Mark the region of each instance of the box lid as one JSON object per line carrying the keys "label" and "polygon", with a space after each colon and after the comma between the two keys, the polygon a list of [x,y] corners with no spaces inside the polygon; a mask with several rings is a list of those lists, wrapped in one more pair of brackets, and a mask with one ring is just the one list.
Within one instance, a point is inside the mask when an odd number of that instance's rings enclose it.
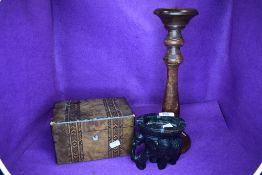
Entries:
{"label": "box lid", "polygon": [[50,124],[52,125],[56,124],[60,124],[76,122],[90,122],[95,123],[101,121],[108,120],[123,119],[132,119],[132,121],[127,123],[127,125],[133,126],[133,122],[134,115],[127,102],[124,97],[117,97],[115,98],[100,98],[96,99],[78,100],[73,100],[63,101],[55,104],[53,115],[54,113],[52,120]]}

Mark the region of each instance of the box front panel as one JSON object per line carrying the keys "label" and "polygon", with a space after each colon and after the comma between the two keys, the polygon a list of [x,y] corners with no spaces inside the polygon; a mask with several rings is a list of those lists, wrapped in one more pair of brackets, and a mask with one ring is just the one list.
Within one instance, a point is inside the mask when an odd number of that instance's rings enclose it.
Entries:
{"label": "box front panel", "polygon": [[[78,122],[62,124],[57,124],[52,126],[53,133],[53,137],[55,146],[57,161],[59,163],[66,163],[77,162],[107,158],[115,157],[129,154],[131,148],[133,133],[133,127],[117,127],[116,123],[120,124],[122,120],[118,121],[107,120],[103,122],[108,122],[110,127],[108,129],[99,131],[90,131],[89,127],[91,123],[87,122]],[[111,148],[109,144],[118,140],[121,145]]]}
{"label": "box front panel", "polygon": [[[55,120],[51,123],[57,158],[57,163],[67,163],[76,162],[99,159],[110,157],[115,157],[128,154],[131,147],[133,132],[133,125],[134,117],[124,98],[109,98],[107,99],[99,99],[87,101],[70,101],[56,106],[55,115],[59,120]],[[110,147],[110,144],[115,141],[119,142],[117,146]],[[65,105],[64,108],[61,106]]]}

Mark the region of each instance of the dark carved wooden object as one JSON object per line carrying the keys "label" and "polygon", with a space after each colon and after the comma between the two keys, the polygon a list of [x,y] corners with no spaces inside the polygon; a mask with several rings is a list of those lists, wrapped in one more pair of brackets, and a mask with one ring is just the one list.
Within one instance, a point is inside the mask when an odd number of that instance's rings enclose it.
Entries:
{"label": "dark carved wooden object", "polygon": [[[167,112],[174,112],[179,117],[180,110],[178,90],[178,67],[181,63],[183,61],[183,57],[179,48],[182,47],[184,42],[181,32],[189,22],[194,16],[198,15],[198,11],[195,9],[187,8],[181,9],[183,8],[177,8],[167,9],[161,8],[155,10],[154,13],[155,14],[160,17],[160,18],[168,32],[168,35],[165,40],[165,45],[167,46],[168,50],[164,58],[165,62],[167,66],[167,78],[165,95],[163,104],[162,111]],[[187,151],[190,147],[191,142],[189,137],[184,131],[181,135],[184,144],[183,148],[183,152]]]}
{"label": "dark carved wooden object", "polygon": [[[186,125],[183,119],[181,118],[167,116],[163,116],[159,117],[159,115],[154,113],[146,114],[141,116],[136,119],[136,127],[135,135],[133,139],[132,149],[131,154],[131,159],[135,162],[137,167],[142,170],[146,168],[146,162],[148,159],[153,163],[157,163],[159,169],[164,169],[168,163],[174,165],[179,158],[180,157],[183,145],[183,142],[180,136]],[[144,144],[144,149],[138,153],[137,152],[138,147]],[[172,125],[167,127],[162,127],[167,124]]]}

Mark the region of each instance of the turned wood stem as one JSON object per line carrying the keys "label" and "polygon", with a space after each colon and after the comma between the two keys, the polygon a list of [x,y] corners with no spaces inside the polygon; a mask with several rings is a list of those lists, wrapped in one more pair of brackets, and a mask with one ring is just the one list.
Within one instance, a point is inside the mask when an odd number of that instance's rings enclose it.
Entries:
{"label": "turned wood stem", "polygon": [[167,65],[167,78],[165,95],[163,104],[162,111],[170,112],[174,112],[177,116],[179,116],[180,110],[179,102],[178,87],[178,81],[177,77],[178,73],[178,66],[176,65]]}
{"label": "turned wood stem", "polygon": [[179,98],[178,91],[178,68],[181,63],[183,59],[180,49],[184,42],[181,33],[181,29],[179,28],[174,28],[176,29],[171,29],[168,31],[168,35],[165,40],[165,44],[168,48],[167,54],[166,54],[164,59],[167,66],[167,78],[165,95],[163,104],[162,109],[162,111],[169,112],[173,112],[178,116],[179,116],[180,110]]}

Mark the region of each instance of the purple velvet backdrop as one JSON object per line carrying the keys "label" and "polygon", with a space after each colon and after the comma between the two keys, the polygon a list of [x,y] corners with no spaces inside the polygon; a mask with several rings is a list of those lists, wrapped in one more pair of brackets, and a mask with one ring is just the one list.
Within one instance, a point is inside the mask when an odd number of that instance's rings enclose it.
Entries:
{"label": "purple velvet backdrop", "polygon": [[[50,2],[42,0],[35,1],[1,0],[0,5],[0,78],[1,82],[0,97],[0,123],[0,156],[13,174],[124,174],[120,171],[127,171],[126,174],[172,174],[176,172],[180,174],[252,174],[262,159],[262,126],[262,99],[262,60],[262,38],[260,17],[262,18],[262,1],[254,0],[248,3],[242,0],[238,1],[204,1],[185,2],[181,0],[151,1],[140,0],[126,1],[115,0],[111,1],[98,0],[94,1],[55,0]],[[136,114],[160,110],[165,84],[166,69],[162,59],[166,50],[163,42],[166,32],[158,17],[152,14],[154,9],[161,7],[193,7],[199,9],[199,15],[193,19],[183,32],[185,44],[182,50],[184,57],[184,61],[179,70],[179,90],[181,102],[194,104],[182,106],[182,114],[188,123],[188,130],[193,141],[191,150],[183,156],[176,166],[169,166],[165,171],[158,171],[155,165],[149,165],[145,171],[138,171],[127,157],[116,158],[61,166],[55,164],[54,153],[49,125],[52,107],[56,100],[119,96],[126,96]]]}

